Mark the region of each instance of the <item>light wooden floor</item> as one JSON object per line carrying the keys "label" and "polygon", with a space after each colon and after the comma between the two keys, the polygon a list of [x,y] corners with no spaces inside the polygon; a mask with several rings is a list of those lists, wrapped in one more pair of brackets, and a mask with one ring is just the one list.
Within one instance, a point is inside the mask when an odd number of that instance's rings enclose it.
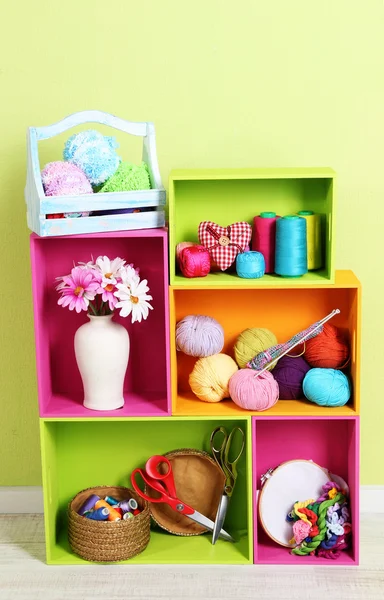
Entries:
{"label": "light wooden floor", "polygon": [[263,600],[345,600],[384,600],[384,514],[372,516],[363,515],[361,526],[361,566],[356,568],[331,567],[245,567],[117,566],[55,567],[44,565],[45,552],[43,529],[43,519],[41,515],[0,515],[0,600],[7,600],[98,600],[168,599],[172,600],[204,598],[211,600],[222,600],[227,598]]}

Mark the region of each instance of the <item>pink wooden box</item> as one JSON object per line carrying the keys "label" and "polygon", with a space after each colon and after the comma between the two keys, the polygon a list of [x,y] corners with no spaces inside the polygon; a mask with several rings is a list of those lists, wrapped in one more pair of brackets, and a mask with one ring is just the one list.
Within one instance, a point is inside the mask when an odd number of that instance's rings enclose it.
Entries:
{"label": "pink wooden box", "polygon": [[[164,416],[170,414],[170,397],[168,319],[168,264],[167,231],[163,229],[153,229],[90,234],[60,237],[42,237],[32,234],[30,238],[38,391],[40,417]],[[129,318],[113,317],[126,326],[130,336],[131,346],[129,363],[124,386],[125,404],[123,408],[111,412],[89,410],[83,407],[83,388],[74,353],[73,342],[76,329],[87,320],[86,313],[77,314],[57,305],[58,295],[55,289],[55,278],[70,272],[74,262],[86,261],[104,254],[112,258],[118,256],[139,267],[141,277],[148,279],[154,307],[146,321],[132,325]]]}
{"label": "pink wooden box", "polygon": [[[320,565],[324,566],[359,565],[359,417],[256,417],[252,417],[253,453],[254,530],[254,564]],[[342,552],[340,558],[333,560],[309,556],[305,557],[292,555],[289,549],[278,545],[269,538],[259,523],[258,514],[258,494],[261,488],[260,479],[262,474],[284,462],[296,459],[304,459],[311,460],[341,476],[349,484],[352,522],[352,548]]]}

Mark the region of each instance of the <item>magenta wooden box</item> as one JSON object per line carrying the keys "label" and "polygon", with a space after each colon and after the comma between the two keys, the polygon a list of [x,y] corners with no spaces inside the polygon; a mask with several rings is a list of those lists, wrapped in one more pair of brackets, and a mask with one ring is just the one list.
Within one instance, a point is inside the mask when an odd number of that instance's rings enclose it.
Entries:
{"label": "magenta wooden box", "polygon": [[[57,237],[39,237],[33,233],[30,238],[38,389],[40,417],[46,417],[164,416],[170,414],[169,340],[168,309],[168,252],[167,231],[163,229],[153,229]],[[129,318],[113,317],[126,326],[131,339],[131,351],[124,389],[125,403],[123,408],[111,412],[89,410],[83,407],[83,388],[74,353],[73,343],[75,330],[87,320],[86,313],[77,314],[57,305],[58,295],[55,289],[55,278],[70,272],[74,262],[87,261],[100,255],[106,255],[111,258],[118,256],[139,267],[141,277],[148,279],[154,307],[146,321],[132,325]]]}
{"label": "magenta wooden box", "polygon": [[[254,531],[254,564],[318,565],[325,566],[355,565],[359,564],[359,417],[256,417],[252,417],[253,453]],[[289,549],[278,545],[268,537],[259,522],[257,505],[260,488],[260,478],[268,469],[276,467],[283,462],[296,459],[312,460],[344,478],[349,485],[353,534],[352,548],[342,552],[340,557],[336,560],[314,557],[293,556]]]}

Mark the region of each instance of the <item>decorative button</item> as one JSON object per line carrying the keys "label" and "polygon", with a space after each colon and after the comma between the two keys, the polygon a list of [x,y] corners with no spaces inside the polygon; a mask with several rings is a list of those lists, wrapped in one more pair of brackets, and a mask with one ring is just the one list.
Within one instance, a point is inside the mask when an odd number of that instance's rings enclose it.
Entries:
{"label": "decorative button", "polygon": [[222,246],[227,246],[230,242],[230,238],[226,236],[221,236],[219,240],[219,244]]}

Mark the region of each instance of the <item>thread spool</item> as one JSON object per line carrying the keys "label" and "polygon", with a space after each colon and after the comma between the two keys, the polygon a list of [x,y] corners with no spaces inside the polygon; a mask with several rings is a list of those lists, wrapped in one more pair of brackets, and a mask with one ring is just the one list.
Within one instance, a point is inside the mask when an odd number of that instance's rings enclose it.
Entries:
{"label": "thread spool", "polygon": [[197,361],[192,372],[189,377],[189,382],[192,392],[201,400],[207,402],[218,402],[229,397],[229,391],[228,386],[230,378],[238,369],[234,360],[229,356],[225,354],[214,354],[216,355],[201,358]]}
{"label": "thread spool", "polygon": [[276,225],[277,217],[275,212],[261,212],[259,216],[254,217],[254,222],[252,244],[252,250],[260,252],[264,256],[265,262],[265,273],[273,273],[275,269],[275,251]]}
{"label": "thread spool", "polygon": [[109,518],[110,512],[108,508],[104,507],[101,507],[97,509],[86,514],[86,518],[93,520],[100,521],[104,521],[109,520]]}
{"label": "thread spool", "polygon": [[80,508],[78,512],[80,516],[84,515],[84,513],[93,509],[96,503],[100,498],[98,495],[92,494],[85,501]]}
{"label": "thread spool", "polygon": [[179,261],[180,269],[183,275],[188,278],[203,277],[207,276],[210,271],[210,258],[209,251],[204,246],[198,245],[190,246],[185,248],[180,252]]}
{"label": "thread spool", "polygon": [[138,505],[137,501],[133,498],[131,498],[130,500],[129,498],[128,504],[131,510],[138,510]]}
{"label": "thread spool", "polygon": [[336,407],[344,406],[350,398],[351,394],[351,386],[349,380],[343,372],[333,369],[313,368],[306,375],[303,382],[303,389],[305,397],[319,406]]}
{"label": "thread spool", "polygon": [[103,499],[110,505],[113,506],[117,506],[119,503],[119,501],[112,497],[107,496]]}
{"label": "thread spool", "polygon": [[220,353],[224,345],[224,331],[222,327],[214,318],[203,315],[189,315],[176,324],[176,345],[177,349],[190,356],[201,358]]}
{"label": "thread spool", "polygon": [[260,278],[264,275],[265,271],[265,260],[263,254],[259,252],[255,251],[249,251],[238,254],[236,258],[236,271],[238,276],[249,279],[256,278]]}
{"label": "thread spool", "polygon": [[298,277],[303,275],[308,272],[307,261],[307,251],[306,220],[302,217],[295,215],[287,215],[277,220],[276,225],[275,271],[279,275],[286,277]]}
{"label": "thread spool", "polygon": [[118,512],[104,500],[101,499],[97,501],[95,505],[95,509],[102,507],[108,508],[109,512],[108,519],[108,521],[116,521],[121,520],[121,518]]}
{"label": "thread spool", "polygon": [[307,225],[307,256],[308,270],[315,270],[322,267],[322,250],[321,227],[321,215],[309,210],[302,210],[297,213],[298,216],[305,218]]}
{"label": "thread spool", "polygon": [[124,514],[122,509],[120,507],[116,506],[115,508],[114,506],[114,510],[119,514],[121,520],[123,518],[123,514]]}
{"label": "thread spool", "polygon": [[269,409],[278,401],[279,395],[279,387],[272,374],[268,370],[256,377],[255,370],[249,369],[239,369],[231,378],[229,382],[229,388],[230,396],[237,405],[247,410],[262,411]]}
{"label": "thread spool", "polygon": [[273,375],[279,387],[279,398],[284,400],[299,399],[303,397],[303,390],[302,386],[305,375],[311,368],[305,360],[300,356],[296,357],[284,356],[277,363],[273,370]]}
{"label": "thread spool", "polygon": [[252,358],[261,352],[277,344],[277,338],[272,332],[264,328],[249,328],[241,332],[236,341],[234,347],[234,354],[236,362],[240,368],[244,368]]}
{"label": "thread spool", "polygon": [[132,519],[134,518],[134,514],[131,512],[127,512],[123,514],[123,520],[127,520]]}

